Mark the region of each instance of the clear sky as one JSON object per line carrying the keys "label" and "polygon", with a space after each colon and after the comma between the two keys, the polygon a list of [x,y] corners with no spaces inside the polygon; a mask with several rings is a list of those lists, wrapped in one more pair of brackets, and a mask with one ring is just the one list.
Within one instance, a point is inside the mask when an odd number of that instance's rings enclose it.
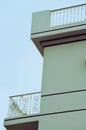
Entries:
{"label": "clear sky", "polygon": [[32,42],[30,38],[31,26],[31,22],[32,12],[33,12],[50,9],[56,9],[69,6],[86,3],[86,0],[0,0],[0,130],[6,130],[3,126],[3,121],[6,116],[7,116],[8,104],[9,96],[23,93],[27,93],[39,91],[41,90],[42,72],[43,57],[41,55],[38,51],[35,46]]}

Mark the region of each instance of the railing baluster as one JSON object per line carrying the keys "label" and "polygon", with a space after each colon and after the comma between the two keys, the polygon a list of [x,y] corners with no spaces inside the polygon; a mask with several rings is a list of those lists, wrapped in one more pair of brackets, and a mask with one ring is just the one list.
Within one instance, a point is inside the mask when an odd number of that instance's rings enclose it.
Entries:
{"label": "railing baluster", "polygon": [[67,10],[65,8],[64,13],[64,25],[67,24]]}
{"label": "railing baluster", "polygon": [[50,25],[52,28],[53,24],[53,16],[54,12],[51,12],[51,21]]}
{"label": "railing baluster", "polygon": [[64,10],[62,10],[61,13],[61,25],[65,24],[64,23]]}
{"label": "railing baluster", "polygon": [[70,9],[68,9],[68,24],[70,24],[70,17],[71,13],[70,15]]}
{"label": "railing baluster", "polygon": [[85,21],[86,19],[86,4],[85,6]]}
{"label": "railing baluster", "polygon": [[73,23],[73,8],[71,8],[70,15],[71,13],[71,17],[70,20],[71,18],[71,23]]}
{"label": "railing baluster", "polygon": [[85,19],[85,6],[83,6],[83,22]]}
{"label": "railing baluster", "polygon": [[83,9],[81,6],[81,21],[83,21],[83,11],[82,13]]}
{"label": "railing baluster", "polygon": [[59,15],[58,20],[58,24],[60,27],[60,11],[58,11]]}
{"label": "railing baluster", "polygon": [[60,12],[60,27],[62,24],[62,9]]}
{"label": "railing baluster", "polygon": [[58,11],[56,11],[56,26],[58,26]]}
{"label": "railing baluster", "polygon": [[78,18],[79,16],[78,7],[76,8],[77,10],[77,22],[79,22]]}
{"label": "railing baluster", "polygon": [[75,11],[75,23],[78,22],[78,11],[76,6]]}

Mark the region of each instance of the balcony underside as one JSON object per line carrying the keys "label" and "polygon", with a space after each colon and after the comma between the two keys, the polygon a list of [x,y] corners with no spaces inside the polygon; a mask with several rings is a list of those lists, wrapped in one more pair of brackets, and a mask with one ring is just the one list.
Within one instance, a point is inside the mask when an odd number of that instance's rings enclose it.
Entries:
{"label": "balcony underside", "polygon": [[[32,122],[27,122],[23,123],[25,122],[21,123],[18,123],[18,121],[15,125],[15,123],[11,125],[5,125],[6,129],[9,130],[38,130],[38,121],[34,121]],[[15,121],[16,121],[16,120],[15,119]]]}
{"label": "balcony underside", "polygon": [[69,27],[65,27],[67,26],[59,28],[55,27],[51,29],[53,30],[50,30],[42,32],[32,33],[31,36],[32,41],[33,41],[39,50],[42,55],[43,55],[44,51],[44,47],[46,47],[56,45],[71,43],[83,40],[86,40],[86,26],[85,21],[83,24],[68,26]]}

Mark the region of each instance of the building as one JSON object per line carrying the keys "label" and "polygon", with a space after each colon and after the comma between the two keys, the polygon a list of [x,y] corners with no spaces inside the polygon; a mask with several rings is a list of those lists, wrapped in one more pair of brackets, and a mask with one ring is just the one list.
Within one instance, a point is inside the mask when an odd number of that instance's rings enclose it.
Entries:
{"label": "building", "polygon": [[18,129],[25,130],[50,130],[54,129],[65,130],[73,130],[71,129],[77,130],[86,129],[86,101],[85,103],[86,95],[86,4],[82,4],[84,5],[79,5],[71,7],[59,9],[57,10],[49,10],[38,12],[33,13],[32,20],[31,38],[40,52],[44,58],[42,88],[42,92],[30,94],[13,96],[14,97],[10,97],[10,103],[8,116],[9,117],[4,120],[4,124],[7,130],[20,130]]}

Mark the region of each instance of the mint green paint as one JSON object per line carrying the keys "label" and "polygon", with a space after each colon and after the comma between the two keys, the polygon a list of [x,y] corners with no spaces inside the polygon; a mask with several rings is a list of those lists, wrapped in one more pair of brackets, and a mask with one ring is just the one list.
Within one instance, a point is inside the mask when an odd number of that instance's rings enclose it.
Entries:
{"label": "mint green paint", "polygon": [[58,95],[50,96],[46,97],[42,97],[41,102],[41,112],[42,114],[47,113],[59,112],[63,111],[74,110],[84,108],[86,108],[86,99],[85,101],[86,97],[86,92],[78,92],[76,93],[70,93]]}
{"label": "mint green paint", "polygon": [[83,112],[79,112],[69,113],[54,115],[52,115],[44,117],[40,117],[40,119],[39,130],[86,130],[86,113],[84,110]]}
{"label": "mint green paint", "polygon": [[75,90],[79,89],[83,89],[86,88],[86,68],[85,64],[86,50],[86,41],[82,41],[78,42],[69,44],[54,46],[50,47],[46,47],[44,50],[44,62],[43,75],[42,90],[42,94],[48,94],[61,92]]}
{"label": "mint green paint", "polygon": [[51,15],[50,17],[50,11],[48,10],[44,11],[42,11],[33,13],[32,20],[32,24],[31,33],[36,33],[44,31],[47,31],[50,27],[50,19]]}
{"label": "mint green paint", "polygon": [[7,126],[18,124],[21,124],[22,126],[23,123],[32,122],[39,120],[39,118],[38,117],[32,118],[34,117],[30,118],[29,119],[26,115],[27,118],[23,118],[25,117],[23,116],[22,115],[20,119],[14,118],[12,118],[8,120],[8,119],[5,120],[4,125]]}

